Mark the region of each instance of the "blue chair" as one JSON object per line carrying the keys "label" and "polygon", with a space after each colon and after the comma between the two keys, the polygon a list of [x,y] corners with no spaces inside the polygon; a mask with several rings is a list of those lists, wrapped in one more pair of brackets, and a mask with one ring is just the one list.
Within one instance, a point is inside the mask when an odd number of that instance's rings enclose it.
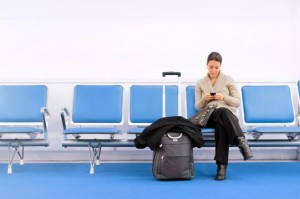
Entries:
{"label": "blue chair", "polygon": [[[195,86],[190,85],[186,87],[186,118],[190,118],[197,113],[197,110],[195,108]],[[213,134],[215,133],[214,128],[206,128],[202,127],[201,130],[203,134],[206,138],[206,140],[209,139],[211,139]]]}
{"label": "blue chair", "polygon": [[[20,164],[24,165],[24,146],[49,146],[48,135],[48,123],[49,113],[46,107],[47,101],[47,87],[44,85],[1,85],[0,88],[0,146],[8,146],[9,150],[8,173],[12,173],[12,165],[16,154],[18,154],[20,158]],[[11,149],[14,149],[13,153],[11,155]]]}
{"label": "blue chair", "polygon": [[[288,85],[245,85],[241,88],[242,96],[242,103],[243,121],[246,128],[245,132],[252,134],[255,140],[259,140],[261,135],[266,134],[284,134],[287,136],[288,142],[283,141],[277,145],[287,146],[295,144],[298,145],[298,142],[293,142],[300,132],[300,128],[294,124],[296,124],[294,109],[290,88]],[[266,139],[264,146],[275,145],[272,142],[268,143]]]}
{"label": "blue chair", "polygon": [[[90,173],[93,174],[95,161],[97,165],[101,163],[99,161],[102,146],[113,146],[115,142],[114,135],[118,134],[122,131],[115,126],[123,125],[123,87],[120,85],[77,85],[74,89],[73,107],[72,116],[66,107],[62,109],[61,116],[63,127],[63,131],[64,139],[62,145],[65,147],[89,147],[90,155]],[[88,137],[90,138],[81,138],[82,136]],[[104,137],[109,135],[109,138]]]}
{"label": "blue chair", "polygon": [[[132,85],[130,88],[129,113],[129,117],[128,115],[129,120],[128,122],[130,126],[135,126],[127,130],[127,134],[133,134],[137,135],[143,132],[144,128],[152,123],[157,120],[163,117],[163,103],[162,97],[163,87],[160,85]],[[166,116],[179,116],[178,103],[178,86],[174,85],[167,85],[165,91],[166,105],[165,103],[166,111],[165,109]]]}

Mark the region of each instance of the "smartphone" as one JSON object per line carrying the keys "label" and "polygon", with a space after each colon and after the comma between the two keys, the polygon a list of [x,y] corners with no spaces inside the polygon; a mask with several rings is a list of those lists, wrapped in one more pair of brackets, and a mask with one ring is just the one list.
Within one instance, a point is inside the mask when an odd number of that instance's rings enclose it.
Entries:
{"label": "smartphone", "polygon": [[215,96],[216,94],[216,92],[211,92],[210,94],[211,96]]}

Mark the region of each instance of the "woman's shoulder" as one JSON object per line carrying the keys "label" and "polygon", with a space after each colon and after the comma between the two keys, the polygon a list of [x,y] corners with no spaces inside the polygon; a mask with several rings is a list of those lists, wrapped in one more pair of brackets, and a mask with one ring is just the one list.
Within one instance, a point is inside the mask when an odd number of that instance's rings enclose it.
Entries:
{"label": "woman's shoulder", "polygon": [[222,78],[225,79],[227,81],[231,82],[235,82],[232,76],[222,73],[220,74],[224,77]]}

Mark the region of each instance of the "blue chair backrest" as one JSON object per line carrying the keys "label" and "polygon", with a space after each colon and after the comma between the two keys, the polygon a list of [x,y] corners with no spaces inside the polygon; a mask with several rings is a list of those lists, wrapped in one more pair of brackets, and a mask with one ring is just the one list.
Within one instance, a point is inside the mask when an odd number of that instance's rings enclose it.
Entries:
{"label": "blue chair backrest", "polygon": [[195,86],[187,86],[186,89],[186,112],[187,118],[189,118],[196,114],[197,112],[197,110],[195,108]]}
{"label": "blue chair backrest", "polygon": [[73,122],[78,123],[123,123],[123,87],[120,85],[77,85],[74,89],[73,110],[72,114],[72,118]]}
{"label": "blue chair backrest", "polygon": [[286,85],[253,85],[251,86],[243,86],[241,90],[242,92],[242,98],[244,122],[247,123],[282,123],[280,124],[289,123],[294,123],[294,112],[292,100],[291,96],[290,87]]}
{"label": "blue chair backrest", "polygon": [[[134,85],[130,87],[130,106],[129,121],[132,123],[151,123],[158,119],[162,117],[162,95],[163,89],[161,85]],[[167,85],[165,91],[166,89],[166,116],[178,116],[178,87],[174,85]]]}
{"label": "blue chair backrest", "polygon": [[0,122],[42,122],[42,118],[41,109],[42,107],[46,107],[47,99],[47,87],[44,85],[0,85]]}

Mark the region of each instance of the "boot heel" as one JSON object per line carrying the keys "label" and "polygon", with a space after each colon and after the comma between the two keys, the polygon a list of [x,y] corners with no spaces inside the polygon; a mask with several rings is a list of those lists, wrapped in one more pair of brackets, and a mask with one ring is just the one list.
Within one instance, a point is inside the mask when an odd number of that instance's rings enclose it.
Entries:
{"label": "boot heel", "polygon": [[240,150],[240,151],[242,154],[245,161],[253,157],[253,155],[247,141],[244,137],[239,137],[237,138],[238,142],[238,146]]}

